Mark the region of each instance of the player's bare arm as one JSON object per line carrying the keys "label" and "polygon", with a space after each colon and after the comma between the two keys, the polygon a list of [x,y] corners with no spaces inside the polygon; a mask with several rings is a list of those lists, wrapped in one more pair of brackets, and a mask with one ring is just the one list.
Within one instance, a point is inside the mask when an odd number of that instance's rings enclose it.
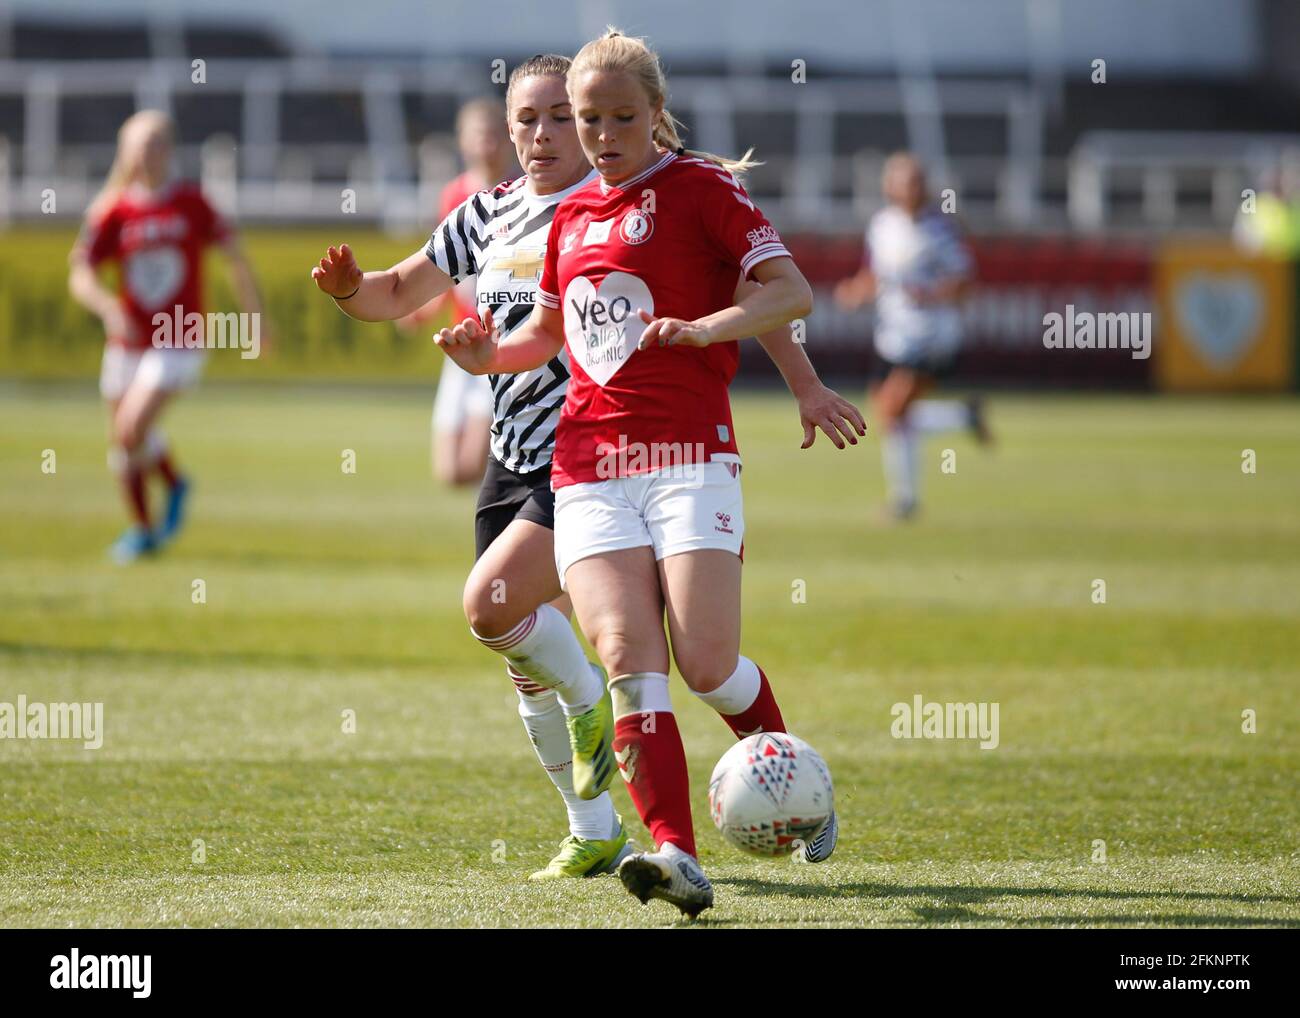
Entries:
{"label": "player's bare arm", "polygon": [[69,292],[76,301],[100,319],[108,335],[127,335],[131,330],[129,318],[124,311],[117,295],[103,285],[95,268],[91,265],[84,249],[78,245],[70,254]]}
{"label": "player's bare arm", "polygon": [[258,315],[261,320],[259,330],[260,342],[265,350],[272,338],[270,329],[264,313],[264,305],[254,271],[236,235],[232,233],[221,244],[221,249],[228,262],[232,287],[241,310],[247,313]]}
{"label": "player's bare arm", "polygon": [[221,248],[228,262],[232,285],[241,310],[248,313],[263,314],[264,308],[260,292],[252,266],[236,236],[232,234],[221,244]]}
{"label": "player's bare arm", "polygon": [[389,321],[407,316],[435,297],[451,289],[454,284],[450,277],[440,269],[420,250],[387,270],[367,272],[361,270],[348,244],[341,244],[337,248],[331,245],[311,274],[318,287],[327,294],[352,318],[368,322]]}
{"label": "player's bare arm", "polygon": [[691,322],[673,318],[655,318],[639,308],[638,313],[647,326],[639,342],[639,350],[655,345],[684,345],[703,346],[740,339],[765,333],[811,313],[813,301],[811,288],[793,260],[787,257],[777,257],[761,262],[752,269],[753,278],[762,285],[737,304]]}
{"label": "player's bare arm", "polygon": [[[844,449],[845,441],[856,446],[858,437],[866,434],[865,420],[856,406],[822,383],[802,344],[795,341],[789,324],[757,336],[759,343],[780,372],[798,405],[804,436],[801,448],[810,448],[815,441],[816,429],[820,427],[837,448]],[[759,285],[743,279],[738,284],[734,300],[741,302]]]}
{"label": "player's bare arm", "polygon": [[821,429],[838,449],[845,449],[845,442],[856,446],[858,437],[866,435],[865,419],[857,407],[821,382],[800,344],[793,341],[790,330],[787,326],[758,336],[758,341],[781,372],[789,390],[796,400],[804,435],[801,449],[808,449],[814,444],[817,428]]}
{"label": "player's bare arm", "polygon": [[863,266],[855,275],[839,282],[834,289],[834,300],[841,309],[851,311],[876,298],[876,279],[869,267]]}

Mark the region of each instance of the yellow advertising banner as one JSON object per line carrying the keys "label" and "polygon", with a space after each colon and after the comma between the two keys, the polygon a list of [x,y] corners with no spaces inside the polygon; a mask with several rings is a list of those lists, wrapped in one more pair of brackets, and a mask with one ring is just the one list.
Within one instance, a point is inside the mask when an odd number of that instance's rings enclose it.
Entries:
{"label": "yellow advertising banner", "polygon": [[1170,242],[1161,249],[1155,269],[1155,293],[1160,325],[1154,348],[1154,373],[1160,389],[1171,391],[1222,390],[1288,390],[1294,377],[1296,319],[1293,263],[1243,252],[1224,242]]}

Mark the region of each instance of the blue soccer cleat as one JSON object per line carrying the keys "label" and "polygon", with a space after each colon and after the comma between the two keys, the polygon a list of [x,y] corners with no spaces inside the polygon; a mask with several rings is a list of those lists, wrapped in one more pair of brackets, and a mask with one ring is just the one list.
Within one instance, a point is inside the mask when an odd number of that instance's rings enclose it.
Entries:
{"label": "blue soccer cleat", "polygon": [[191,484],[187,478],[180,478],[170,490],[165,515],[157,536],[159,545],[174,540],[184,523],[186,504]]}
{"label": "blue soccer cleat", "polygon": [[152,531],[136,524],[127,529],[109,549],[110,556],[117,564],[128,564],[143,556],[151,554],[157,549],[158,543]]}

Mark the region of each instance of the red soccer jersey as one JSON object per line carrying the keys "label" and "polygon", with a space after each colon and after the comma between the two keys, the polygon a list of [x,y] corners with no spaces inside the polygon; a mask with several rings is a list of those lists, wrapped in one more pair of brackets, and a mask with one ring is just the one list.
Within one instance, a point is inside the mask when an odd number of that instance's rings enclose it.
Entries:
{"label": "red soccer jersey", "polygon": [[439,222],[443,219],[468,198],[484,188],[480,184],[477,177],[471,171],[465,171],[450,181],[443,189],[440,195]]}
{"label": "red soccer jersey", "polygon": [[172,315],[177,304],[183,308],[182,315],[202,311],[201,260],[207,246],[224,240],[230,231],[221,216],[212,208],[196,184],[177,181],[152,194],[139,189],[127,189],[86,228],[80,241],[92,266],[111,259],[121,262],[120,295],[133,329],[132,336],[109,336],[107,341],[134,349],[149,349],[155,329],[153,316],[162,310]]}
{"label": "red soccer jersey", "polygon": [[667,152],[646,170],[613,188],[597,179],[559,204],[550,231],[537,300],[546,307],[563,309],[571,376],[558,427],[552,466],[552,488],[701,460],[739,461],[727,390],[739,362],[738,343],[635,349],[645,326],[636,312],[640,307],[653,316],[694,320],[733,305],[737,279],[765,259],[789,255],[778,235],[733,176],[713,162]]}

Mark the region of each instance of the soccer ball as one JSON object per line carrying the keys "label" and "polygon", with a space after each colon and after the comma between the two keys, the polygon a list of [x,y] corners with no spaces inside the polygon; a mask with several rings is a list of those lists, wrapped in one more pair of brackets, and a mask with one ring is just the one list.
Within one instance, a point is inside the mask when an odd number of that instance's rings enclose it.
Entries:
{"label": "soccer ball", "polygon": [[813,840],[831,817],[834,791],[829,770],[819,754],[807,742],[786,733],[762,733],[740,740],[725,753],[714,768],[709,785],[710,814],[719,831],[733,846],[756,856],[788,855],[799,843]]}

